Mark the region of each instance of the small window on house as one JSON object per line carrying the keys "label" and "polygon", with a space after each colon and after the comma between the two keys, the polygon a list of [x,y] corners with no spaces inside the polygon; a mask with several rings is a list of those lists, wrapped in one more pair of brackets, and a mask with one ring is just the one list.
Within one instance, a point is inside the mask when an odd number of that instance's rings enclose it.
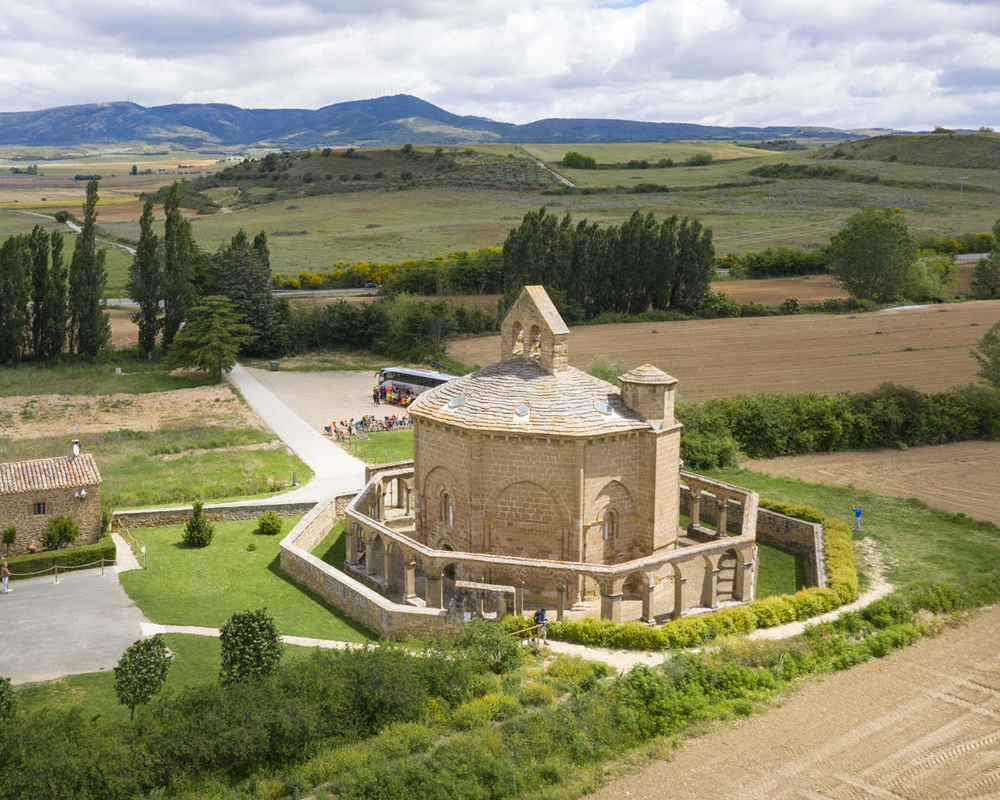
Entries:
{"label": "small window on house", "polygon": [[610,541],[617,535],[618,519],[617,513],[613,510],[609,510],[604,514],[603,527],[603,539],[606,541]]}
{"label": "small window on house", "polygon": [[34,515],[45,515],[45,502],[36,502],[33,506],[33,511]]}

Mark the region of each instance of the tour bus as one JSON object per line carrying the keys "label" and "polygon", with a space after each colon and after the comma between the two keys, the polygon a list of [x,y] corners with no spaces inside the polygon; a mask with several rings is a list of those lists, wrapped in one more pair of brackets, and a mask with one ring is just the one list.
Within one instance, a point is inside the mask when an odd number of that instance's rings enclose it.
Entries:
{"label": "tour bus", "polygon": [[457,376],[431,370],[401,367],[387,367],[380,369],[375,375],[380,390],[384,385],[387,391],[391,391],[396,395],[413,397],[426,390],[454,380]]}

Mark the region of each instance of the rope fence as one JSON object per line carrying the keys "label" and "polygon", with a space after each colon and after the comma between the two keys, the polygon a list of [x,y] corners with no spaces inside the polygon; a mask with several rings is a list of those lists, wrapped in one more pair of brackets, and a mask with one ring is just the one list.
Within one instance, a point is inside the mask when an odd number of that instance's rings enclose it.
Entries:
{"label": "rope fence", "polygon": [[[84,569],[100,566],[102,577],[104,576],[106,566],[111,566],[116,564],[116,559],[109,559],[101,558],[100,560],[80,565],[64,565],[60,568],[64,571]],[[58,583],[60,565],[57,564],[41,570],[25,572],[11,572],[11,578],[26,578],[53,573],[55,578],[54,582]]]}
{"label": "rope fence", "polygon": [[141,557],[144,570],[147,566],[147,556],[145,547],[141,545],[137,539],[132,535],[128,527],[123,527],[122,530],[123,530],[127,541],[133,554],[137,559]]}

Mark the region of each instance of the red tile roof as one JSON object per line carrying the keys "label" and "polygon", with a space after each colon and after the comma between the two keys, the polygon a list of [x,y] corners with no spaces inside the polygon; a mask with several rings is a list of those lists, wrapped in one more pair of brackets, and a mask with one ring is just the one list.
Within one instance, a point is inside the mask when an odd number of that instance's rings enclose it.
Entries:
{"label": "red tile roof", "polygon": [[76,457],[63,457],[33,460],[13,463],[0,464],[0,495],[55,489],[69,488],[99,484],[101,479],[95,460],[91,454],[83,454]]}

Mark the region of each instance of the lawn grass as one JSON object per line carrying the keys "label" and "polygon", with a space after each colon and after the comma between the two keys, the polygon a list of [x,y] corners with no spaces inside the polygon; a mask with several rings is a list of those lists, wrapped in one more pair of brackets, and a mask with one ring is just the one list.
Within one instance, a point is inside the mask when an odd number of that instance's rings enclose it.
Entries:
{"label": "lawn grass", "polygon": [[757,598],[794,593],[808,585],[802,556],[782,550],[758,541],[757,545],[758,557],[758,573],[755,596]]}
{"label": "lawn grass", "polygon": [[[84,719],[92,719],[98,716],[127,719],[130,710],[118,702],[114,689],[114,675],[112,670],[79,674],[40,683],[28,684],[15,688],[17,707],[23,711],[33,711],[45,708],[78,709]],[[164,639],[172,655],[171,662],[162,693],[177,691],[185,687],[217,682],[221,663],[221,646],[218,638],[186,634],[164,634]],[[284,660],[300,658],[312,653],[314,648],[286,645]]]}
{"label": "lawn grass", "polygon": [[349,437],[344,440],[338,440],[337,443],[350,454],[369,464],[384,464],[413,459],[413,432],[411,428],[406,430],[373,432],[368,434],[369,440],[362,440],[356,437]]}
{"label": "lawn grass", "polygon": [[[46,394],[77,395],[140,394],[215,384],[212,378],[195,379],[173,375],[159,362],[151,362],[123,353],[110,352],[102,355],[96,364],[86,360],[67,360],[63,363],[41,364],[28,363],[0,368],[0,395],[7,396],[42,395]],[[115,374],[118,367],[123,371],[121,375]]]}
{"label": "lawn grass", "polygon": [[[301,460],[284,447],[252,449],[253,445],[268,445],[276,439],[267,429],[206,425],[193,425],[146,431],[126,429],[87,435],[86,448],[97,459],[102,477],[102,504],[116,509],[191,503],[195,500],[222,500],[267,495],[290,487],[293,470],[301,482],[307,482],[314,474]],[[65,455],[66,437],[47,437],[27,440],[0,439],[0,461],[19,461]],[[251,449],[231,450],[235,447],[247,447]]]}
{"label": "lawn grass", "polygon": [[[281,572],[279,566],[279,544],[281,535],[271,537],[255,534],[256,521],[216,523],[214,540],[205,549],[188,548],[182,541],[182,525],[141,530],[140,540],[147,549],[148,569],[121,573],[120,580],[128,594],[152,621],[163,624],[220,627],[236,611],[265,606],[275,619],[279,632],[285,634],[348,641],[370,641],[375,636]],[[286,518],[282,533],[287,532],[297,520]]]}
{"label": "lawn grass", "polygon": [[[926,581],[933,582],[956,581],[1000,568],[1000,531],[995,525],[929,507],[920,500],[893,498],[853,488],[811,483],[792,479],[774,477],[747,470],[738,470],[706,471],[707,476],[756,490],[763,497],[815,506],[829,516],[839,518],[853,526],[853,508],[859,505],[864,509],[862,531],[854,535],[856,541],[869,537],[873,540],[884,562],[884,578],[897,587]],[[869,579],[868,567],[862,558],[858,564],[860,574]]]}
{"label": "lawn grass", "polygon": [[330,532],[311,552],[326,563],[342,571],[346,558],[345,522],[341,520],[334,525]]}

